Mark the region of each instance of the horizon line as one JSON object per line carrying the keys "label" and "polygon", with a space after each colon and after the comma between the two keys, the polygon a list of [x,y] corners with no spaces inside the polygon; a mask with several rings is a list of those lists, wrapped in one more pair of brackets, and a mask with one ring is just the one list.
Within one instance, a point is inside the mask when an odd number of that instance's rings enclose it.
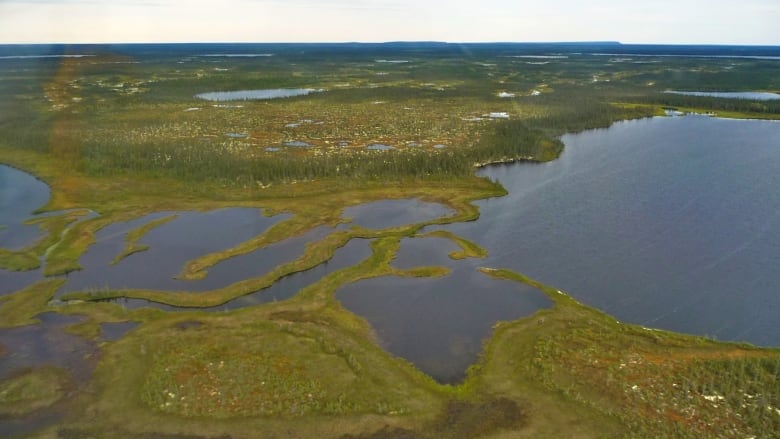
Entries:
{"label": "horizon line", "polygon": [[430,44],[453,45],[496,45],[500,44],[511,45],[581,45],[594,44],[629,46],[697,46],[720,47],[780,47],[780,43],[775,44],[757,43],[697,43],[683,42],[679,43],[659,42],[624,42],[616,40],[573,40],[551,41],[458,41],[422,40],[391,40],[387,41],[302,41],[298,42],[290,41],[133,41],[87,42],[0,42],[0,46],[31,46],[64,45],[172,45],[200,44],[207,45],[223,44],[228,45],[269,45],[273,44],[296,45],[369,45],[404,44]]}

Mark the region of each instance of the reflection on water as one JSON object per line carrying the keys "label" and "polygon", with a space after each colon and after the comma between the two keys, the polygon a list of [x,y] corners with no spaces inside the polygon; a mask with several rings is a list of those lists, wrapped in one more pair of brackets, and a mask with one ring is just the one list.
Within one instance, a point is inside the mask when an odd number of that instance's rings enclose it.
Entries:
{"label": "reflection on water", "polygon": [[780,94],[765,92],[707,92],[685,91],[666,91],[666,93],[684,95],[706,97],[712,97],[732,99],[763,100],[775,100],[780,99]]}
{"label": "reflection on water", "polygon": [[551,302],[542,292],[523,284],[490,278],[477,271],[482,261],[469,260],[453,261],[447,257],[448,252],[459,249],[451,241],[440,238],[403,239],[396,261],[392,264],[399,268],[436,264],[446,265],[452,270],[452,274],[439,278],[414,278],[384,277],[365,280],[344,286],[338,290],[337,297],[347,309],[365,318],[372,326],[383,348],[410,361],[417,367],[442,383],[455,383],[462,380],[466,371],[477,359],[484,341],[490,336],[493,326],[499,321],[511,321],[527,316],[540,309],[550,306]]}
{"label": "reflection on water", "polygon": [[389,145],[381,144],[371,144],[364,147],[368,150],[383,151],[387,151],[397,149],[394,147]]}
{"label": "reflection on water", "polygon": [[284,146],[293,147],[306,148],[312,146],[312,145],[306,142],[296,140],[294,141],[288,141],[283,143]]}
{"label": "reflection on water", "polygon": [[[207,277],[201,280],[191,281],[176,279],[186,262],[201,256],[232,247],[262,233],[269,227],[290,216],[278,215],[270,218],[262,216],[259,209],[233,208],[207,212],[178,212],[178,218],[150,231],[139,243],[149,245],[149,250],[131,255],[115,265],[109,263],[124,246],[123,232],[128,229],[127,223],[114,225],[99,232],[98,241],[81,259],[84,270],[70,274],[67,282],[59,293],[89,289],[111,288],[116,289],[150,289],[176,291],[206,291],[224,287],[240,280],[261,276],[277,266],[296,259],[303,254],[306,243],[318,240],[327,235],[331,229],[326,227],[317,228],[301,236],[291,238],[248,253],[225,260],[210,268]],[[138,221],[147,222],[171,213],[155,213]]]}
{"label": "reflection on water", "polygon": [[0,329],[0,343],[7,351],[6,355],[0,357],[0,379],[5,379],[15,371],[49,365],[72,371],[74,379],[80,382],[85,382],[92,372],[94,361],[89,360],[98,352],[95,344],[82,338],[65,333],[62,327],[80,322],[83,318],[65,316],[53,313],[44,313],[37,317],[41,320],[40,324],[7,329]]}
{"label": "reflection on water", "polygon": [[318,281],[328,275],[341,269],[355,265],[371,255],[370,240],[354,239],[343,247],[335,252],[333,258],[309,270],[292,274],[281,279],[268,288],[249,295],[240,297],[223,305],[208,310],[222,310],[229,311],[257,305],[291,298],[302,289]]}
{"label": "reflection on water", "polygon": [[30,286],[43,278],[43,274],[41,270],[36,270],[21,272],[14,272],[0,269],[0,296],[10,294],[18,291]]}
{"label": "reflection on water", "polygon": [[362,204],[344,209],[342,217],[351,219],[353,224],[377,230],[428,221],[454,214],[454,211],[440,204],[427,202],[416,199],[409,199],[405,200],[385,200]]}
{"label": "reflection on water", "polygon": [[[39,316],[40,324],[0,330],[0,349],[6,352],[0,354],[0,381],[20,373],[44,366],[52,366],[68,371],[70,380],[69,392],[77,392],[83,389],[93,372],[98,358],[98,348],[93,342],[65,333],[62,327],[81,321],[80,317],[70,317],[52,313],[46,313]],[[62,399],[60,403],[48,408],[36,411],[28,415],[11,419],[0,418],[0,436],[6,437],[25,435],[44,428],[57,422],[62,418],[63,406]]]}
{"label": "reflection on water", "polygon": [[212,92],[201,93],[194,96],[197,98],[212,101],[222,102],[224,101],[259,100],[266,100],[301,96],[320,91],[315,89],[310,89],[269,89],[247,90]]}
{"label": "reflection on water", "polygon": [[25,225],[25,221],[31,218],[34,211],[47,203],[50,197],[50,190],[46,184],[27,173],[4,165],[0,165],[0,248],[15,250],[31,244],[41,236],[37,225]]}
{"label": "reflection on water", "polygon": [[780,346],[780,293],[780,191],[780,123],[690,116],[616,123],[610,128],[563,136],[566,147],[560,160],[544,164],[519,164],[489,167],[479,173],[502,183],[510,195],[478,202],[481,214],[478,221],[447,226],[448,230],[480,244],[490,252],[485,266],[510,268],[569,293],[577,299],[623,320],[653,327],[763,345]]}

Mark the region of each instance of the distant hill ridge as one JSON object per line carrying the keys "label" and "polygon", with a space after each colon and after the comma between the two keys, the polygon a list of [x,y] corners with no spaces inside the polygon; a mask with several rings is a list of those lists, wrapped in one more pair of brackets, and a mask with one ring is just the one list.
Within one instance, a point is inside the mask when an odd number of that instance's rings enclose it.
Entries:
{"label": "distant hill ridge", "polygon": [[81,55],[96,55],[104,53],[118,53],[134,56],[154,56],[208,54],[266,54],[270,53],[345,54],[369,53],[377,55],[449,54],[468,52],[473,54],[502,56],[506,55],[564,54],[627,55],[662,56],[702,56],[725,57],[757,56],[762,57],[780,57],[780,46],[681,45],[627,44],[611,41],[561,42],[505,42],[483,43],[455,43],[428,41],[395,41],[379,43],[196,43],[122,44],[66,44],[0,45],[0,57],[44,56]]}

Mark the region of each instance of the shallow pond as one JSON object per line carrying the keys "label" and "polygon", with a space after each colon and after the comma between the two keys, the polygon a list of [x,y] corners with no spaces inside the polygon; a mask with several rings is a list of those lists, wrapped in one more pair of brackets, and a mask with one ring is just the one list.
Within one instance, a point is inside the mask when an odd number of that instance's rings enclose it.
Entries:
{"label": "shallow pond", "polygon": [[283,143],[284,146],[293,147],[306,148],[312,146],[312,145],[306,142],[295,140],[297,141],[288,141]]}
{"label": "shallow pond", "polygon": [[385,200],[361,204],[344,209],[342,216],[351,220],[353,224],[376,230],[428,221],[454,214],[453,210],[441,204],[422,201],[418,199],[407,199],[403,200]]}
{"label": "shallow pond", "polygon": [[4,352],[0,357],[0,380],[6,379],[20,373],[45,366],[51,366],[68,371],[70,382],[65,389],[70,393],[66,398],[50,407],[36,411],[28,415],[9,419],[0,417],[0,436],[7,437],[27,434],[53,424],[61,419],[67,397],[73,397],[75,392],[82,390],[92,375],[98,359],[98,349],[95,343],[64,332],[63,327],[81,321],[81,318],[65,316],[53,313],[45,313],[38,316],[40,324],[0,330],[0,345]]}
{"label": "shallow pond", "polygon": [[692,96],[711,97],[734,99],[761,100],[775,100],[780,99],[780,94],[765,92],[706,92],[684,91],[666,91],[666,93],[684,95]]}
{"label": "shallow pond", "polygon": [[551,302],[541,291],[519,283],[494,279],[477,271],[484,261],[480,260],[453,261],[446,255],[460,248],[448,240],[439,238],[409,238],[403,240],[394,266],[404,269],[422,265],[444,265],[452,270],[451,274],[440,278],[404,278],[392,276],[370,279],[343,286],[337,292],[337,297],[346,308],[369,321],[382,347],[391,353],[406,359],[441,383],[455,383],[462,380],[468,367],[476,362],[485,340],[490,337],[493,326],[499,321],[510,321],[525,317],[540,309],[550,306]]}
{"label": "shallow pond", "polygon": [[317,89],[268,89],[246,90],[211,92],[201,93],[194,96],[197,98],[212,101],[220,102],[227,101],[257,100],[267,100],[294,97],[307,95],[318,91]]}
{"label": "shallow pond", "polygon": [[446,228],[487,248],[490,254],[485,266],[510,268],[564,291],[625,321],[665,329],[763,345],[780,346],[780,209],[780,122],[735,120],[691,116],[616,123],[610,128],[563,136],[566,148],[560,159],[546,164],[516,164],[484,168],[480,174],[503,183],[510,195],[478,202],[481,213],[479,221],[451,225]]}
{"label": "shallow pond", "polygon": [[383,144],[370,144],[365,147],[365,149],[369,150],[378,151],[386,151],[395,150],[396,148],[392,146]]}

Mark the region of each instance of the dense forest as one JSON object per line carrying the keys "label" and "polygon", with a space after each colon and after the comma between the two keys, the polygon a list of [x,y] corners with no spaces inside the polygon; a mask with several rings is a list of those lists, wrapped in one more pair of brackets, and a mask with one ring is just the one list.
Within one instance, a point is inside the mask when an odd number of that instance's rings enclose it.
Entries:
{"label": "dense forest", "polygon": [[[553,55],[540,52],[541,46],[522,47],[531,55],[513,56],[519,48],[512,45],[472,46],[379,45],[376,54],[360,47],[310,47],[262,46],[276,56],[253,58],[195,57],[181,48],[169,53],[153,46],[103,48],[94,58],[7,60],[0,65],[0,145],[51,154],[69,167],[88,176],[116,176],[163,177],[244,186],[328,178],[371,179],[435,178],[471,175],[475,165],[508,160],[546,161],[556,158],[563,147],[557,137],[565,133],[607,126],[616,121],[657,115],[665,108],[691,109],[695,111],[741,113],[751,117],[780,117],[780,100],[758,101],[665,94],[665,90],[777,90],[772,61],[762,59],[670,58],[580,55],[583,45],[563,46]],[[308,96],[262,102],[231,102],[213,106],[193,97],[202,91],[297,87],[321,90]],[[605,42],[591,50],[630,51],[627,47]],[[149,53],[142,64],[133,59],[132,50]],[[372,151],[365,148],[373,143],[389,145],[388,150]],[[487,114],[507,115],[490,119]]]}

